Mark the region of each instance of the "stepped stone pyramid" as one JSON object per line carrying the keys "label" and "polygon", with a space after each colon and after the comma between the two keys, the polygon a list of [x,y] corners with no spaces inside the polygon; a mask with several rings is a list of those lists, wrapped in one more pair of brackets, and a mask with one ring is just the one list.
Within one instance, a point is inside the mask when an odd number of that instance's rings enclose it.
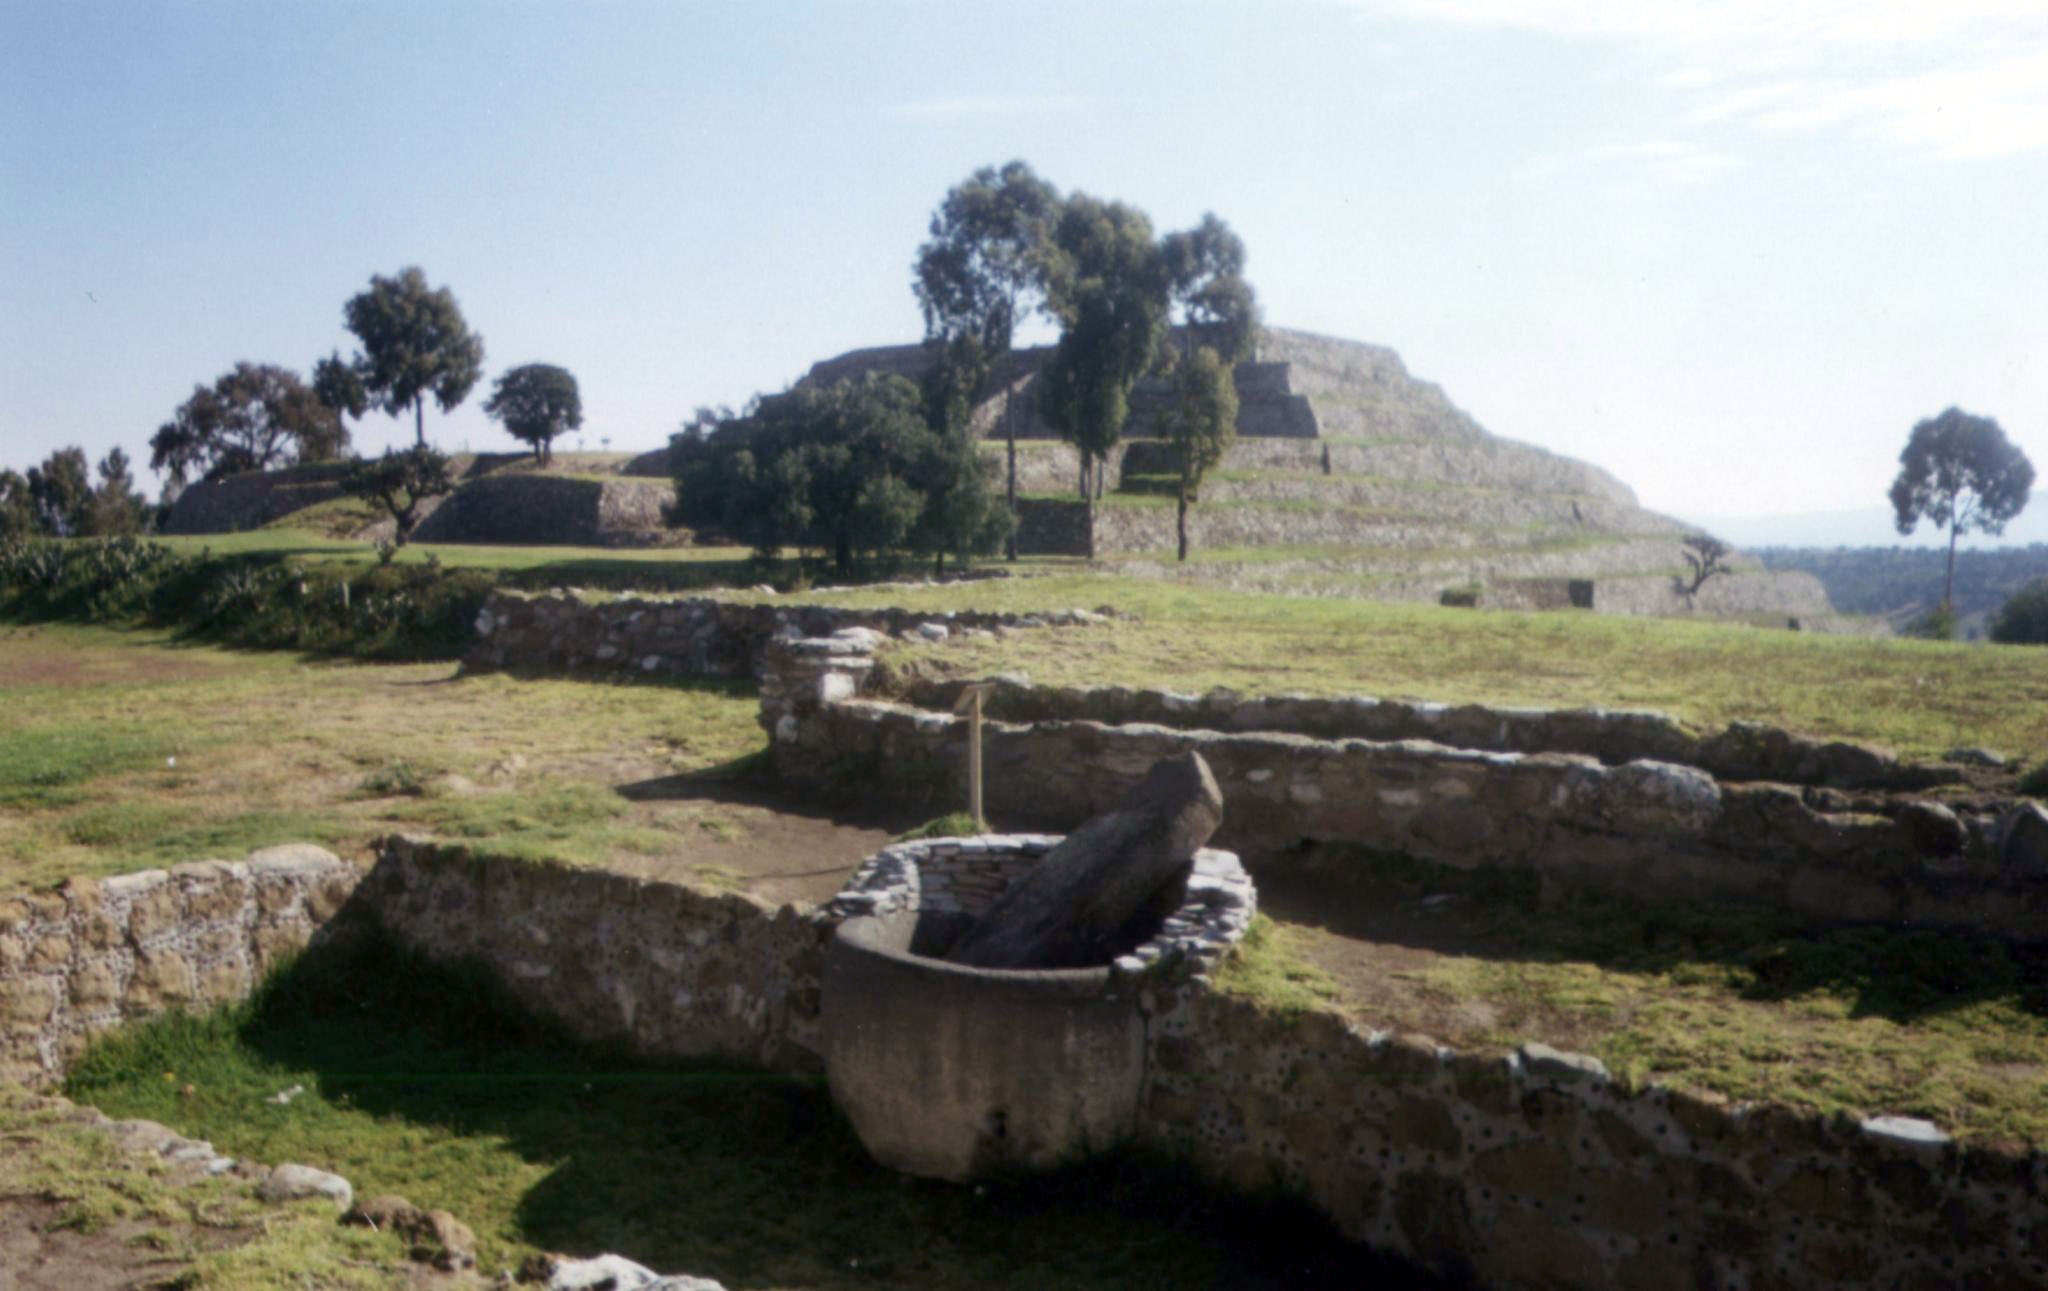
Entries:
{"label": "stepped stone pyramid", "polygon": [[[1021,551],[1086,555],[1149,573],[1214,580],[1252,589],[1396,599],[1477,598],[1478,604],[1532,608],[1588,607],[1613,612],[1797,617],[1820,627],[1833,613],[1819,581],[1799,572],[1771,571],[1739,552],[1690,604],[1672,581],[1685,568],[1681,544],[1692,528],[1641,507],[1629,487],[1594,465],[1491,434],[1451,402],[1438,386],[1413,378],[1393,349],[1268,326],[1254,358],[1238,365],[1239,440],[1205,484],[1189,519],[1195,558],[1176,563],[1171,454],[1156,436],[1163,384],[1151,379],[1134,390],[1125,440],[1109,457],[1102,500],[1090,511],[1078,498],[1078,456],[1038,418],[1033,385],[1051,347],[1018,350],[997,372],[996,391],[977,408],[974,423],[1002,470],[1005,401],[1015,401]],[[872,371],[919,378],[932,360],[922,345],[861,349],[815,364],[800,384],[829,384]]]}

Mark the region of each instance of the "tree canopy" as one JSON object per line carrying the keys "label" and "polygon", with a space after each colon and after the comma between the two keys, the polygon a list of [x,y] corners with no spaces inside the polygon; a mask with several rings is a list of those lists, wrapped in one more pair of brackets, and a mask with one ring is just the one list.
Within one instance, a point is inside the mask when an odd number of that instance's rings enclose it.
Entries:
{"label": "tree canopy", "polygon": [[100,483],[96,488],[91,482],[83,449],[74,445],[56,450],[24,475],[11,470],[0,470],[0,543],[41,535],[57,537],[120,535],[139,532],[147,516],[147,503],[134,488],[126,452],[117,446],[98,464]]}
{"label": "tree canopy", "polygon": [[195,477],[210,480],[236,473],[298,462],[333,459],[346,449],[349,437],[338,416],[288,368],[243,362],[208,386],[195,386],[193,394],[151,438],[151,470],[166,474],[178,486]]}
{"label": "tree canopy", "polygon": [[415,415],[416,446],[424,447],[423,405],[429,392],[445,414],[461,404],[481,376],[484,353],[483,339],[470,331],[455,299],[447,288],[430,288],[422,270],[415,265],[390,278],[372,276],[370,288],[347,301],[344,310],[347,325],[364,347],[353,365],[366,394],[394,417],[410,408]]}
{"label": "tree canopy", "polygon": [[677,481],[677,517],[685,524],[720,532],[772,556],[786,545],[826,553],[840,572],[851,572],[857,556],[911,552],[968,554],[993,550],[1007,533],[1008,513],[992,504],[984,469],[969,439],[932,430],[924,415],[924,394],[912,382],[893,375],[871,374],[828,387],[803,387],[761,400],[748,415],[705,426],[700,422],[676,440],[673,452]]}
{"label": "tree canopy", "polygon": [[2012,594],[2003,604],[1991,622],[1989,634],[1994,643],[2048,645],[2048,578],[2040,578],[2033,581]]}
{"label": "tree canopy", "polygon": [[578,384],[574,376],[562,367],[539,362],[512,368],[501,375],[483,409],[487,415],[501,422],[509,434],[532,445],[538,462],[551,461],[551,441],[560,434],[579,428],[583,421]]}
{"label": "tree canopy", "polygon": [[1254,289],[1243,276],[1246,254],[1242,241],[1224,220],[1208,213],[1194,229],[1165,235],[1160,246],[1172,304],[1179,310],[1184,353],[1206,345],[1228,366],[1250,357],[1256,343],[1259,313]]}
{"label": "tree canopy", "polygon": [[[985,395],[992,372],[1006,369],[1017,326],[1033,300],[1043,303],[1045,256],[1049,228],[1061,202],[1055,188],[1019,159],[998,169],[986,166],[949,191],[930,221],[928,241],[921,246],[914,267],[914,288],[924,317],[926,344],[937,351],[934,377],[942,407],[955,399],[971,410]],[[1006,496],[1008,509],[1014,514],[1016,487],[1015,392],[1006,388],[1001,420],[1008,449]]]}
{"label": "tree canopy", "polygon": [[1899,534],[1911,534],[1923,518],[1950,534],[1942,606],[1952,608],[1956,540],[1970,530],[1995,536],[2026,507],[2035,471],[2024,452],[2009,441],[1995,420],[1950,408],[1915,425],[1900,456],[1901,468],[1889,491]]}
{"label": "tree canopy", "polygon": [[424,444],[401,451],[386,449],[378,459],[352,458],[341,483],[345,493],[377,503],[394,519],[396,545],[405,545],[421,517],[419,511],[428,498],[451,493],[455,487],[448,456]]}
{"label": "tree canopy", "polygon": [[1061,339],[1040,374],[1040,410],[1048,424],[1081,451],[1083,492],[1100,492],[1097,464],[1117,444],[1128,416],[1130,391],[1151,367],[1165,329],[1171,283],[1148,217],[1134,207],[1075,193],[1062,206],[1046,256],[1048,305],[1062,327]]}
{"label": "tree canopy", "polygon": [[1189,503],[1196,501],[1204,474],[1219,464],[1235,440],[1238,403],[1232,368],[1212,346],[1202,345],[1176,363],[1170,378],[1170,391],[1162,427],[1178,463],[1177,514],[1178,558],[1185,562],[1189,549],[1187,522]]}

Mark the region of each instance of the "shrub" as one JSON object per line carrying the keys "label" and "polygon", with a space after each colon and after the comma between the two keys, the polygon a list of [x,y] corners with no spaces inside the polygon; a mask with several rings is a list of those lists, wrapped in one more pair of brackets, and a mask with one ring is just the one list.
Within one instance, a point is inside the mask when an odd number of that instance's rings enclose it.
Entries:
{"label": "shrub", "polygon": [[2002,644],[2048,644],[2048,578],[2041,578],[2027,584],[2007,599],[1994,618],[1990,630],[1991,639]]}
{"label": "shrub", "polygon": [[1913,623],[1907,630],[1906,635],[1927,640],[1950,641],[1955,639],[1957,631],[1957,617],[1952,607],[1945,603],[1937,605]]}

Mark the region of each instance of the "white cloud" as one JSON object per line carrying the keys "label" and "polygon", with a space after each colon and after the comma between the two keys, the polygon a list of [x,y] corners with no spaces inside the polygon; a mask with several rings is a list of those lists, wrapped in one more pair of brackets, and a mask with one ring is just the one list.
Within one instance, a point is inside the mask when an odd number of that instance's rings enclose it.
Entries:
{"label": "white cloud", "polygon": [[1937,157],[1990,157],[2048,150],[2048,7],[2039,0],[1394,0],[1409,18],[1478,27],[1510,28],[1618,46],[1647,61],[1641,73],[1653,86],[1687,98],[1693,121],[1725,123],[1775,133],[1848,132]]}
{"label": "white cloud", "polygon": [[881,112],[887,118],[909,122],[950,123],[1049,115],[1075,111],[1084,105],[1084,99],[1075,95],[978,95],[915,100],[885,106]]}

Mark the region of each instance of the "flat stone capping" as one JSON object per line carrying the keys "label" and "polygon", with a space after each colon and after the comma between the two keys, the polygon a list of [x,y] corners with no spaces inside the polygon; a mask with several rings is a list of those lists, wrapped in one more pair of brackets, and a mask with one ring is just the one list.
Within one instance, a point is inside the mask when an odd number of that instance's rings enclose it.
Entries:
{"label": "flat stone capping", "polygon": [[[1035,686],[1014,678],[996,678],[985,692],[985,711],[989,717],[1017,722],[1069,719],[1119,724],[1148,723],[1179,729],[1291,733],[1323,739],[1425,740],[1457,748],[1499,752],[1582,754],[1611,766],[1646,759],[1698,767],[1725,781],[1762,781],[1852,789],[1915,790],[1964,780],[1960,764],[1904,762],[1889,750],[1857,743],[1821,739],[1754,722],[1734,722],[1721,732],[1702,736],[1667,714],[1646,710],[1592,708],[1556,709],[1296,694],[1251,696],[1221,687],[1202,694],[1120,687],[1083,688]],[[950,711],[961,681],[923,681],[910,684],[897,698],[916,707]]]}

